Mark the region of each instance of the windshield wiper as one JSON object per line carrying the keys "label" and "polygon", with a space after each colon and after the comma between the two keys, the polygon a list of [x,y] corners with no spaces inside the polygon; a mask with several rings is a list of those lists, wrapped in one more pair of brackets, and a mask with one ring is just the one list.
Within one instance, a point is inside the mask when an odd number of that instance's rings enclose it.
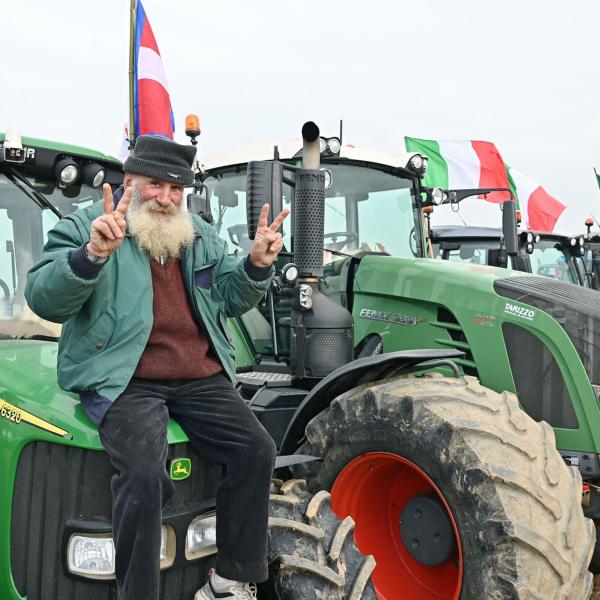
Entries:
{"label": "windshield wiper", "polygon": [[60,211],[42,194],[30,183],[28,179],[24,177],[17,171],[13,168],[9,166],[7,176],[12,183],[20,187],[15,180],[26,186],[27,190],[21,189],[41,208],[49,208],[60,220],[63,216]]}
{"label": "windshield wiper", "polygon": [[334,255],[345,257],[350,257],[351,259],[354,255],[335,250],[328,249],[324,247],[323,250],[328,252]]}

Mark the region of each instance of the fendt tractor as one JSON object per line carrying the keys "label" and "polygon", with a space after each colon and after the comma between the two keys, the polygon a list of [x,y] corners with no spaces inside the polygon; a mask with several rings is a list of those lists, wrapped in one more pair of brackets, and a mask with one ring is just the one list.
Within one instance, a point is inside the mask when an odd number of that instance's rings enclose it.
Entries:
{"label": "fendt tractor", "polygon": [[[291,467],[314,494],[327,489],[337,516],[354,518],[356,545],[378,562],[372,578],[377,593],[384,598],[436,598],[587,597],[590,581],[587,571],[594,541],[589,522],[580,522],[580,503],[591,518],[598,515],[599,402],[598,303],[595,292],[546,278],[475,264],[461,264],[427,259],[422,208],[445,201],[449,191],[425,189],[421,183],[427,159],[420,155],[389,156],[341,145],[339,138],[319,138],[321,152],[309,158],[298,142],[236,150],[204,158],[200,169],[216,227],[240,256],[246,253],[254,230],[257,211],[265,197],[272,199],[274,215],[284,206],[292,205],[292,222],[283,232],[289,255],[281,254],[278,277],[264,303],[232,325],[237,345],[242,392],[274,437],[283,456],[295,452],[321,459]],[[455,350],[463,355],[437,355],[427,367],[438,375],[426,374],[424,365],[396,362],[425,351]],[[324,201],[308,185],[323,177]],[[382,374],[379,361],[387,361],[402,372]],[[443,522],[452,542],[436,525]]]}
{"label": "fendt tractor", "polygon": [[590,278],[585,262],[584,236],[568,236],[555,233],[528,231],[519,232],[517,238],[517,251],[514,255],[506,252],[505,241],[506,237],[501,229],[489,227],[459,226],[432,226],[430,232],[433,256],[444,260],[459,261],[508,268],[552,278],[568,283],[590,287]]}
{"label": "fendt tractor", "polygon": [[[284,206],[292,207],[291,225],[284,224],[285,251],[280,254],[272,287],[258,308],[228,322],[239,378],[238,389],[277,443],[279,453],[270,506],[270,579],[258,589],[261,599],[501,600],[515,598],[587,599],[591,590],[595,529],[592,519],[600,515],[596,483],[600,478],[600,354],[597,350],[600,313],[594,292],[525,273],[426,259],[422,208],[443,200],[445,194],[421,187],[426,160],[419,153],[397,157],[342,146],[340,138],[322,138],[314,123],[303,126],[303,140],[202,159],[188,207],[213,224],[240,259],[248,253],[262,202],[269,200],[274,215]],[[82,148],[17,137],[3,141],[0,157],[0,430],[0,545],[0,598],[10,600],[115,600],[110,484],[113,471],[94,424],[84,415],[76,396],[59,389],[56,379],[58,325],[38,319],[25,304],[23,293],[27,270],[40,257],[46,233],[58,218],[99,199],[102,180],[117,185],[123,179],[119,161]],[[176,422],[169,422],[169,468],[176,492],[163,511],[160,600],[191,600],[217,553],[215,501],[221,470],[196,454]],[[110,339],[96,340],[93,325],[77,351],[94,356],[110,345]]]}

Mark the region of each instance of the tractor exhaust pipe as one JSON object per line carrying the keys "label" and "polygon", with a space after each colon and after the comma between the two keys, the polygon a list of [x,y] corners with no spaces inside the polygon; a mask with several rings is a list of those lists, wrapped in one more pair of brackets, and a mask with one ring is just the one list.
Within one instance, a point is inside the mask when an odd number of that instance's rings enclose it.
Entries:
{"label": "tractor exhaust pipe", "polygon": [[323,276],[323,246],[322,241],[324,236],[325,176],[323,172],[319,170],[320,164],[320,157],[319,128],[314,122],[310,121],[302,126],[303,150],[302,168],[296,172],[296,178],[294,216],[294,256],[300,279],[312,279]]}
{"label": "tractor exhaust pipe", "polygon": [[294,235],[294,258],[299,274],[296,291],[297,299],[293,306],[291,318],[291,335],[290,354],[292,374],[300,378],[322,378],[339,367],[351,361],[353,357],[353,320],[350,312],[319,291],[319,281],[323,274],[323,255],[325,192],[325,175],[320,169],[320,134],[318,126],[312,122],[306,122],[302,128],[303,146],[303,167],[295,172]]}
{"label": "tractor exhaust pipe", "polygon": [[[320,169],[320,130],[314,122],[306,122],[302,128],[303,148],[302,168],[292,167],[278,161],[277,157],[272,161],[252,161],[248,163],[246,196],[248,232],[250,239],[254,239],[259,214],[266,199],[271,205],[271,218],[282,210],[282,179],[284,169],[293,175],[294,201],[292,209],[294,262],[298,270],[298,277],[293,287],[287,288],[284,301],[291,308],[290,331],[290,366],[294,377],[307,380],[321,379],[336,369],[353,360],[353,319],[349,311],[321,292],[319,286],[323,273],[323,252],[325,205],[325,174]],[[273,331],[273,346],[277,355],[276,321],[274,303],[271,295],[271,319]]]}
{"label": "tractor exhaust pipe", "polygon": [[319,138],[320,132],[318,127],[314,122],[310,121],[304,124],[302,128],[303,150],[302,168],[307,169],[318,170],[320,167],[320,147]]}

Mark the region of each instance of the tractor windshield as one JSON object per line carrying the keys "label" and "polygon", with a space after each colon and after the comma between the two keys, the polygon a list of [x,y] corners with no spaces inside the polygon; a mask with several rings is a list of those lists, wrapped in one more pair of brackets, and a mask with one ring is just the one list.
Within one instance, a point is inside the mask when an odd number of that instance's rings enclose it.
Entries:
{"label": "tractor windshield", "polygon": [[[491,240],[455,240],[453,241],[445,240],[440,243],[433,244],[433,253],[435,257],[450,261],[463,262],[493,266],[500,266],[502,257],[500,241]],[[512,257],[508,256],[508,264],[507,268],[512,268]]]}
{"label": "tractor windshield", "polygon": [[[327,264],[362,251],[387,253],[393,256],[409,258],[422,255],[423,242],[417,205],[417,194],[414,181],[382,170],[357,165],[324,163],[323,167],[332,173],[331,186],[325,192],[324,262]],[[229,242],[229,250],[231,254],[243,255],[248,252],[251,242],[248,238],[246,219],[246,168],[242,167],[211,173],[204,182],[210,191],[211,207],[215,226],[220,235]],[[293,211],[290,219],[284,225],[284,241],[286,250],[293,251]],[[294,189],[283,183],[284,206],[293,203]]]}
{"label": "tractor windshield", "polygon": [[579,280],[575,265],[571,253],[563,247],[561,243],[554,240],[542,238],[535,246],[530,258],[532,269],[532,273],[570,283],[579,284]]}
{"label": "tractor windshield", "polygon": [[0,172],[0,339],[19,338],[56,338],[60,333],[60,326],[40,319],[27,306],[24,296],[27,272],[35,261],[39,259],[49,231],[58,221],[58,217],[50,208],[42,207],[31,187],[44,195],[63,216],[100,199],[101,191],[84,185],[70,186],[63,189],[57,187],[54,180],[27,178],[29,185],[15,177],[9,172]]}

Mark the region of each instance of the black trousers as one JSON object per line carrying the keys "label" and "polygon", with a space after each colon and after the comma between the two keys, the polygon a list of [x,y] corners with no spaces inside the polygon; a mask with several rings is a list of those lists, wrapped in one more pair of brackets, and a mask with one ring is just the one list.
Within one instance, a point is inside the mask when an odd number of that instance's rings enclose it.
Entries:
{"label": "black trousers", "polygon": [[119,600],[154,600],[159,598],[159,574],[162,506],[173,494],[173,484],[167,472],[167,426],[169,415],[177,421],[188,436],[196,451],[213,462],[224,465],[224,474],[217,493],[217,571],[221,576],[240,581],[263,581],[267,579],[267,532],[269,489],[276,450],[272,439],[225,376],[219,374],[206,379],[165,381],[133,379],[124,392],[111,406],[100,425],[100,439],[117,472],[111,480],[113,535],[116,549],[115,566]]}

